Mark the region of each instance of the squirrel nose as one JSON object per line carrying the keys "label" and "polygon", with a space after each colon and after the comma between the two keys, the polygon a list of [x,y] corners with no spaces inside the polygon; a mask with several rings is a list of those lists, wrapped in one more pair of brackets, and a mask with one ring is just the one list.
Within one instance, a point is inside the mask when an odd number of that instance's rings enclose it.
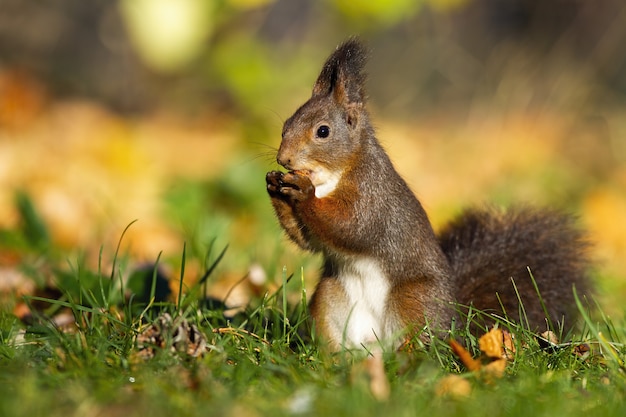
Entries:
{"label": "squirrel nose", "polygon": [[277,163],[282,166],[284,167],[290,164],[291,160],[288,158],[281,157],[280,155],[278,156],[277,157]]}
{"label": "squirrel nose", "polygon": [[294,164],[299,165],[299,156],[300,152],[293,142],[283,139],[278,150],[276,158],[277,163],[288,170],[292,169]]}
{"label": "squirrel nose", "polygon": [[291,165],[292,159],[285,150],[283,146],[281,146],[278,152],[276,159],[277,163],[282,166],[288,168],[289,165]]}

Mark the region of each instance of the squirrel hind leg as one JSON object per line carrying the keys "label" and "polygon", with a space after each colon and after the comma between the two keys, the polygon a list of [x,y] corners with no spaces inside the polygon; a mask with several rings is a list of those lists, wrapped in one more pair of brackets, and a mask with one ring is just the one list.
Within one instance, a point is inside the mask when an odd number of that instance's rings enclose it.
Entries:
{"label": "squirrel hind leg", "polygon": [[575,311],[574,286],[579,295],[588,292],[588,244],[574,217],[553,211],[545,211],[526,208],[518,208],[505,212],[492,209],[466,211],[439,234],[439,242],[450,263],[455,278],[456,298],[460,305],[472,305],[478,310],[497,313],[524,325],[528,324],[531,330],[546,329],[546,306],[549,322],[555,326],[565,320],[564,324],[571,327],[574,321],[570,315]]}

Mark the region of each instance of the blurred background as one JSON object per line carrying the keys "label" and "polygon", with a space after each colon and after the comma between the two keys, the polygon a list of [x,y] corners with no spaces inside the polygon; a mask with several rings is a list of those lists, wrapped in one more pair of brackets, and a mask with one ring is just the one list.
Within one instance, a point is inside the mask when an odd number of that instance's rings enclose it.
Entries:
{"label": "blurred background", "polygon": [[316,279],[317,260],[301,253],[282,236],[265,193],[264,172],[277,168],[274,158],[283,122],[307,97],[324,60],[346,37],[358,34],[370,45],[369,82],[370,108],[380,139],[438,227],[468,205],[517,203],[554,206],[578,214],[594,243],[599,298],[607,311],[624,312],[620,301],[626,293],[626,6],[622,0],[205,0],[31,1],[1,0],[0,13],[0,291],[24,287],[24,265],[36,266],[54,259],[61,265],[79,259],[93,269],[112,260],[121,232],[133,221],[120,246],[130,265],[154,262],[158,256],[176,278],[185,242],[187,254],[186,278],[193,280],[228,244],[214,287],[226,288],[250,271],[270,284],[302,268],[307,281]]}

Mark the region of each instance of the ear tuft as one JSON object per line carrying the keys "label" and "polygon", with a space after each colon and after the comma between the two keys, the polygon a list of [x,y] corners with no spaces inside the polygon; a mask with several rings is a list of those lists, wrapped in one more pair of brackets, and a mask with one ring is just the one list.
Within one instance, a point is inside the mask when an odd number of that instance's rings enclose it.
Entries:
{"label": "ear tuft", "polygon": [[363,103],[365,100],[365,85],[366,75],[363,70],[368,57],[368,51],[358,38],[354,37],[349,39],[338,47],[325,63],[313,89],[313,96],[319,96],[333,94],[340,103],[346,105],[350,103]]}

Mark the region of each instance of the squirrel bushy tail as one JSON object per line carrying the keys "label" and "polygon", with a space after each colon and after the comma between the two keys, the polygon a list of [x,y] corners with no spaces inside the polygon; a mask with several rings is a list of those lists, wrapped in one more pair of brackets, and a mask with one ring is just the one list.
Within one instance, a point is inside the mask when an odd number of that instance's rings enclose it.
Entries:
{"label": "squirrel bushy tail", "polygon": [[[548,325],[556,326],[572,313],[575,307],[574,288],[579,295],[587,292],[588,243],[583,234],[576,226],[576,218],[557,212],[523,207],[504,211],[493,209],[474,209],[465,212],[447,226],[438,236],[443,251],[448,259],[454,279],[456,300],[462,306],[472,306],[478,310],[502,316],[503,312],[509,318],[528,327],[534,331],[547,329]],[[566,329],[574,323],[564,323]],[[549,314],[547,322],[545,311]]]}

